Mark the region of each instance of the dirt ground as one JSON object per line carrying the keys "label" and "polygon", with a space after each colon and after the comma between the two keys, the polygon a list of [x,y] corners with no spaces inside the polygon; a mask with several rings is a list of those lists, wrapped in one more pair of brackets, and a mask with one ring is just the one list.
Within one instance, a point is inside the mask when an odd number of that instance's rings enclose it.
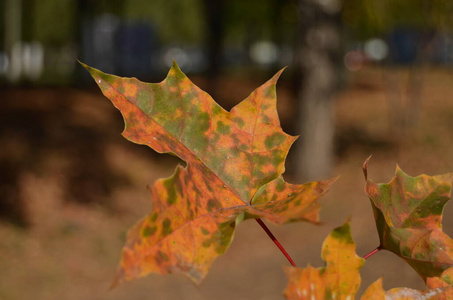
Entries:
{"label": "dirt ground", "polygon": [[[144,147],[132,144],[120,136],[123,126],[121,116],[99,91],[61,88],[19,89],[5,88],[0,91],[0,195],[3,199],[0,208],[0,299],[11,300],[32,299],[36,300],[61,299],[76,300],[171,299],[281,299],[286,280],[282,267],[288,263],[254,220],[239,224],[234,241],[227,253],[216,260],[209,274],[200,287],[196,287],[184,277],[176,275],[161,276],[153,274],[141,279],[124,284],[110,291],[109,287],[114,275],[127,229],[152,208],[146,186],[157,179],[171,175],[178,160],[168,156],[159,155]],[[322,200],[321,225],[299,223],[270,228],[294,259],[298,266],[323,266],[320,256],[321,243],[331,230],[350,218],[358,255],[364,255],[379,245],[369,201],[363,191],[364,183],[361,167],[364,160],[372,153],[368,176],[377,182],[388,182],[392,177],[397,163],[407,173],[413,176],[423,173],[432,175],[453,172],[453,71],[433,68],[424,69],[421,90],[422,107],[419,121],[411,131],[402,136],[390,125],[389,91],[386,84],[387,70],[368,68],[347,75],[348,87],[336,97],[337,161],[331,176],[342,175]],[[368,259],[362,271],[362,287],[359,294],[372,282],[383,276],[385,288],[404,286],[423,289],[423,281],[402,260],[388,252],[382,251]],[[226,80],[224,91],[228,106],[245,98],[260,82]],[[289,90],[283,84],[278,87],[279,109],[283,125],[289,124],[293,109]],[[396,69],[390,72],[397,81],[402,100],[407,101],[408,70]],[[453,232],[453,209],[449,203],[444,214],[444,229],[450,236]],[[303,143],[303,136],[296,142]]]}

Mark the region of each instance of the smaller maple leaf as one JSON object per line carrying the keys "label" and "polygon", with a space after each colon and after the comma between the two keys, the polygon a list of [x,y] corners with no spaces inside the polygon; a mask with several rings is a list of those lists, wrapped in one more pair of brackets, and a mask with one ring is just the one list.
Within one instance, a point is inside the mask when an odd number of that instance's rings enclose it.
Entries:
{"label": "smaller maple leaf", "polygon": [[451,267],[443,272],[440,277],[431,277],[427,278],[426,283],[428,287],[428,288],[435,289],[446,289],[444,293],[436,298],[436,300],[452,300],[453,298],[453,267]]}
{"label": "smaller maple leaf", "polygon": [[284,292],[287,299],[291,300],[314,299],[353,299],[360,285],[361,280],[359,270],[364,265],[364,259],[360,258],[355,252],[356,246],[351,236],[350,225],[349,221],[343,225],[333,230],[329,236],[325,239],[322,249],[322,259],[326,262],[326,266],[321,268],[314,268],[310,266],[304,269],[291,267],[284,268],[288,278],[288,284]]}
{"label": "smaller maple leaf", "polygon": [[[284,293],[288,300],[328,299],[353,300],[361,281],[359,271],[366,261],[356,255],[355,248],[355,244],[351,235],[349,221],[343,225],[333,230],[323,244],[322,257],[326,264],[324,268],[314,268],[310,266],[304,269],[292,267],[284,267],[288,278],[288,284]],[[379,279],[368,287],[360,299],[363,300],[413,300],[417,299],[426,300],[451,300],[453,293],[452,283],[453,275],[453,267],[443,273],[441,277],[428,278],[427,290],[423,291],[403,287],[399,288],[395,288],[385,291],[382,286],[382,279]]]}
{"label": "smaller maple leaf", "polygon": [[431,289],[424,291],[417,290],[403,287],[395,288],[385,291],[382,286],[382,277],[369,286],[363,295],[362,294],[361,300],[414,300],[418,299],[423,300],[432,300],[451,299],[449,298],[445,298],[446,292],[449,288],[442,287],[436,288]]}
{"label": "smaller maple leaf", "polygon": [[439,277],[447,269],[453,266],[453,240],[442,231],[442,215],[445,204],[450,198],[452,183],[453,173],[435,176],[421,175],[417,177],[412,177],[406,174],[397,166],[395,177],[389,183],[377,184],[367,178],[367,167],[369,159],[364,162],[363,170],[367,181],[365,190],[371,201],[380,241],[380,248],[393,252],[404,260],[426,281],[427,277]]}

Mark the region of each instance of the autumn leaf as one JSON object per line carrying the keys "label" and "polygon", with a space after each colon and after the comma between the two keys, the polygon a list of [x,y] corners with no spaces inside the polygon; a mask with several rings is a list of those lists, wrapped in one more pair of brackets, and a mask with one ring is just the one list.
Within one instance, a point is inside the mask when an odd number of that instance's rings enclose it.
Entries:
{"label": "autumn leaf", "polygon": [[428,277],[426,281],[427,287],[433,289],[443,289],[446,291],[441,295],[440,295],[435,299],[440,300],[452,300],[453,298],[453,267],[451,267],[443,272],[439,277]]}
{"label": "autumn leaf", "polygon": [[382,279],[379,279],[370,285],[362,296],[360,300],[433,300],[450,299],[448,298],[443,298],[445,293],[448,288],[435,288],[425,291],[421,291],[413,289],[403,287],[399,288],[393,288],[387,291],[384,290],[382,286]]}
{"label": "autumn leaf", "polygon": [[386,293],[382,286],[382,278],[380,278],[369,286],[366,290],[364,294],[362,295],[361,300],[386,300]]}
{"label": "autumn leaf", "polygon": [[453,266],[453,240],[442,231],[442,215],[444,207],[450,197],[452,173],[443,175],[433,176],[421,175],[417,177],[408,176],[397,166],[395,177],[387,184],[377,184],[367,178],[367,160],[364,164],[364,172],[367,182],[365,190],[371,201],[380,241],[380,248],[388,250],[394,253],[411,265],[426,282],[427,277],[439,277],[447,269]]}
{"label": "autumn leaf", "polygon": [[[326,262],[326,266],[322,268],[314,268],[310,266],[304,269],[292,267],[285,267],[285,271],[288,279],[288,283],[284,292],[285,296],[288,300],[336,299],[341,300],[350,300],[354,299],[356,293],[359,288],[361,280],[359,271],[366,261],[356,255],[355,249],[356,247],[351,235],[349,221],[342,226],[334,229],[324,242],[322,249],[322,258]],[[363,300],[430,300],[450,300],[453,292],[452,284],[453,274],[453,267],[444,272],[440,278],[428,278],[427,290],[423,291],[403,287],[399,288],[395,288],[385,291],[382,286],[382,279],[379,279],[369,286],[360,299]]]}
{"label": "autumn leaf", "polygon": [[284,293],[286,298],[290,300],[317,299],[327,299],[352,300],[360,285],[361,280],[359,270],[364,265],[364,259],[357,256],[355,251],[356,247],[351,235],[350,226],[349,221],[343,225],[333,230],[323,243],[322,252],[322,259],[326,262],[326,266],[322,268],[314,268],[310,266],[304,269],[292,267],[284,268],[288,278],[288,284]]}
{"label": "autumn leaf", "polygon": [[104,94],[122,114],[125,122],[123,136],[134,143],[146,145],[158,152],[176,155],[186,162],[186,167],[178,166],[173,176],[156,181],[150,188],[154,207],[150,214],[142,219],[129,231],[114,285],[154,272],[162,274],[171,273],[183,273],[195,283],[201,282],[215,258],[224,253],[230,244],[237,224],[247,218],[264,218],[276,224],[302,220],[313,222],[318,222],[319,204],[315,201],[326,192],[333,180],[296,185],[286,183],[282,177],[286,155],[296,138],[283,132],[277,115],[275,85],[281,71],[228,112],[220,106],[206,93],[191,82],[174,62],[164,82],[156,83],[145,83],[133,78],[123,78],[107,74],[83,64],[90,73]]}

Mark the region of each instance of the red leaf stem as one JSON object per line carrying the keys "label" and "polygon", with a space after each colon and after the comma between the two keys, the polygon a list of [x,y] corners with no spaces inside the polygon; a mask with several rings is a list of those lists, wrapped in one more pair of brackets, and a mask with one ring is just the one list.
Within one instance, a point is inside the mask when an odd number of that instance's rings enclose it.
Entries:
{"label": "red leaf stem", "polygon": [[276,245],[284,255],[293,267],[297,267],[296,266],[290,255],[287,252],[270,230],[261,219],[257,218],[259,219],[255,219],[259,225],[260,225],[270,238]]}
{"label": "red leaf stem", "polygon": [[365,260],[372,256],[373,255],[383,249],[382,248],[380,245],[379,247],[378,247],[367,254],[362,258],[365,259]]}

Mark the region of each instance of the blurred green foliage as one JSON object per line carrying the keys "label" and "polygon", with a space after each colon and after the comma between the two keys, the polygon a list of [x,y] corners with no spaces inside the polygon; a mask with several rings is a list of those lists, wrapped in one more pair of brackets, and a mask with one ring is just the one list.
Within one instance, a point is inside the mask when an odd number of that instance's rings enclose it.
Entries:
{"label": "blurred green foliage", "polygon": [[297,11],[297,1],[289,0],[250,0],[246,1],[235,0],[227,2],[225,14],[227,15],[226,19],[226,37],[228,42],[235,43],[241,42],[251,38],[255,40],[260,39],[274,40],[276,42],[287,42],[292,43],[296,33],[298,20]]}
{"label": "blurred green foliage", "polygon": [[160,0],[147,1],[145,0],[129,0],[125,1],[124,16],[127,19],[146,21],[150,21],[156,26],[159,31],[160,37],[164,43],[170,43],[176,41],[182,41],[190,43],[198,43],[203,42],[204,34],[203,29],[205,25],[202,10],[202,0],[180,0],[176,1]]}
{"label": "blurred green foliage", "polygon": [[[26,18],[23,28],[24,36],[47,45],[58,46],[77,39],[78,28],[85,17],[99,16],[104,13],[111,13],[126,21],[142,21],[152,23],[157,29],[163,43],[182,42],[191,44],[204,42],[207,23],[205,21],[203,0],[179,0],[175,1],[159,0],[22,0],[23,11]],[[293,0],[227,0],[225,4],[225,35],[227,42],[239,43],[251,37],[255,39],[274,39],[287,41],[292,40],[296,31],[297,19],[297,2]],[[0,27],[2,33],[5,27],[2,20]],[[0,0],[0,4],[3,8],[5,0]],[[3,9],[0,20],[4,19]]]}
{"label": "blurred green foliage", "polygon": [[[77,6],[74,0],[40,0],[31,5],[33,11],[28,14],[32,14],[33,26],[31,26],[33,39],[40,41],[45,44],[58,46],[63,44],[68,40],[76,37],[76,20],[77,14],[75,13]],[[26,0],[24,5],[27,5]]]}
{"label": "blurred green foliage", "polygon": [[[203,0],[180,0],[174,1],[162,0],[22,0],[23,10],[31,18],[24,23],[24,36],[29,36],[47,45],[61,45],[67,42],[76,40],[78,29],[84,16],[95,16],[104,13],[112,13],[126,21],[143,21],[152,23],[157,29],[163,43],[184,43],[195,44],[204,42],[207,24],[205,18]],[[351,32],[353,38],[360,39],[387,34],[394,28],[403,27],[421,30],[450,31],[453,27],[453,1],[449,0],[337,0],[342,2],[342,19],[347,30]],[[298,0],[225,0],[225,39],[227,43],[234,44],[243,43],[252,40],[267,39],[279,43],[293,44],[297,32],[298,14]],[[0,6],[4,6],[5,0],[0,0]],[[4,25],[2,21],[0,27],[2,32]],[[0,20],[5,19],[2,13]]]}
{"label": "blurred green foliage", "polygon": [[424,0],[343,0],[342,18],[345,25],[352,31],[356,38],[366,38],[372,36],[388,34],[392,29],[404,27],[405,28],[413,28],[418,30],[451,31],[453,23],[453,1],[449,0],[434,0],[430,1]]}

